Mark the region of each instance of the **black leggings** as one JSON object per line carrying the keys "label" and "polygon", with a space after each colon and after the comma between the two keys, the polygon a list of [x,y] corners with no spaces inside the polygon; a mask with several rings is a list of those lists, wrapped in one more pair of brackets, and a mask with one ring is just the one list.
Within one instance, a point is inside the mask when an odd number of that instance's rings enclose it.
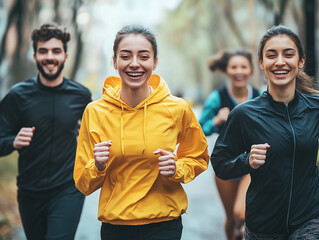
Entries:
{"label": "black leggings", "polygon": [[293,233],[289,234],[257,234],[249,231],[249,230],[246,226],[245,233],[245,239],[248,240],[318,240],[319,238],[319,216],[315,218],[308,221],[297,228]]}
{"label": "black leggings", "polygon": [[23,226],[27,239],[32,240],[69,240],[74,239],[75,233],[79,222],[84,201],[84,195],[77,190],[73,184],[64,189],[59,189],[60,191],[55,194],[50,193],[45,195],[37,195],[18,191],[18,201],[20,214]]}
{"label": "black leggings", "polygon": [[114,225],[107,223],[102,223],[101,230],[101,239],[104,240],[180,240],[182,233],[182,227],[183,229],[181,217],[170,221],[141,225],[134,226],[128,225]]}

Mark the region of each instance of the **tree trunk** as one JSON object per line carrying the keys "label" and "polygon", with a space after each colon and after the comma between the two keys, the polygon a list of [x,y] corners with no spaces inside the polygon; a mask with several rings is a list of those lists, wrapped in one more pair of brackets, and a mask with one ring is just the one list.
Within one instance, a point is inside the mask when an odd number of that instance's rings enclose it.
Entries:
{"label": "tree trunk", "polygon": [[305,37],[306,35],[305,42],[305,51],[307,59],[305,68],[305,72],[310,76],[316,76],[316,65],[315,44],[315,28],[316,30],[315,23],[315,13],[316,11],[315,0],[306,0],[308,1],[304,1],[304,5],[305,25]]}

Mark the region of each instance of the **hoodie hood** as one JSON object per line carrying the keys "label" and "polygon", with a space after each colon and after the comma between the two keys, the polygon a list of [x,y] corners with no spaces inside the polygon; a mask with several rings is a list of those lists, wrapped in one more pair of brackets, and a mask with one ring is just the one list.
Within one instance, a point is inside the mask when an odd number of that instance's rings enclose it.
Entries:
{"label": "hoodie hood", "polygon": [[149,84],[152,89],[151,94],[137,105],[137,106],[133,108],[120,99],[121,81],[120,77],[111,76],[105,79],[103,88],[102,90],[103,96],[102,98],[106,101],[121,109],[121,118],[120,122],[121,126],[121,135],[120,133],[121,141],[121,148],[122,158],[124,158],[125,151],[124,146],[124,117],[125,111],[135,111],[144,108],[143,129],[143,146],[142,155],[146,147],[146,131],[147,107],[153,104],[159,103],[161,101],[171,94],[171,93],[164,79],[159,76],[160,75],[152,74],[149,80]]}
{"label": "hoodie hood", "polygon": [[[153,89],[152,93],[135,107],[134,109],[142,108],[146,105],[149,105],[157,103],[161,101],[168,96],[172,94],[171,93],[164,79],[159,76],[160,75],[152,74],[149,80],[149,84]],[[103,89],[102,88],[103,99],[113,104],[118,107],[126,109],[133,109],[120,99],[121,81],[120,77],[111,76],[106,78],[104,82]]]}

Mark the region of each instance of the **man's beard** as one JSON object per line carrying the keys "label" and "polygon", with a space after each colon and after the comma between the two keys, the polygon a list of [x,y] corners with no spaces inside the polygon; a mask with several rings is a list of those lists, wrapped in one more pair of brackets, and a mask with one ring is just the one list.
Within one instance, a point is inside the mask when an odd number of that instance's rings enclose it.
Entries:
{"label": "man's beard", "polygon": [[[55,74],[47,74],[44,70],[42,66],[39,62],[39,61],[36,62],[37,66],[37,67],[39,71],[43,76],[43,77],[49,81],[54,81],[60,74],[64,67],[64,62],[62,62],[57,71]],[[45,66],[47,64],[53,64],[51,63],[55,64],[57,62],[55,61],[48,61],[48,60],[44,62]]]}

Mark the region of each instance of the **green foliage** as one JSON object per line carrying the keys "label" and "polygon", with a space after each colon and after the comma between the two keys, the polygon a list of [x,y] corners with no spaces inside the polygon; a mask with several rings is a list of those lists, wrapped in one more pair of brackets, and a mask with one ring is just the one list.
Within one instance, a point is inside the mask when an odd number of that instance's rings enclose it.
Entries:
{"label": "green foliage", "polygon": [[11,154],[7,156],[3,157],[0,158],[0,181],[12,181],[17,175],[17,162],[18,154],[16,151]]}
{"label": "green foliage", "polygon": [[[194,93],[194,89],[198,87],[202,90],[197,92],[197,99],[204,100],[212,90],[225,83],[226,78],[223,78],[217,73],[212,74],[207,67],[207,59],[211,56],[219,53],[223,50],[245,49],[253,54],[254,69],[251,83],[257,88],[266,84],[263,73],[259,68],[257,58],[258,43],[260,38],[268,28],[275,24],[276,19],[281,19],[283,24],[295,29],[301,21],[303,16],[301,5],[301,0],[290,0],[288,5],[285,0],[262,0],[258,1],[250,0],[182,0],[177,7],[167,12],[166,17],[157,27],[159,34],[165,41],[165,46],[160,48],[163,53],[167,48],[171,51],[165,53],[169,58],[165,60],[165,55],[161,55],[161,61],[171,63],[172,55],[180,55],[179,61],[174,61],[174,69],[169,69],[170,66],[165,66],[165,69],[161,70],[162,75],[170,76],[174,72],[174,84],[182,83],[178,88]],[[170,88],[172,84],[167,78]]]}
{"label": "green foliage", "polygon": [[0,158],[0,240],[7,240],[14,239],[14,227],[20,224],[20,219],[18,213],[18,208],[16,198],[16,187],[15,178],[17,174],[17,162],[18,154],[16,151],[11,154],[7,156]]}

